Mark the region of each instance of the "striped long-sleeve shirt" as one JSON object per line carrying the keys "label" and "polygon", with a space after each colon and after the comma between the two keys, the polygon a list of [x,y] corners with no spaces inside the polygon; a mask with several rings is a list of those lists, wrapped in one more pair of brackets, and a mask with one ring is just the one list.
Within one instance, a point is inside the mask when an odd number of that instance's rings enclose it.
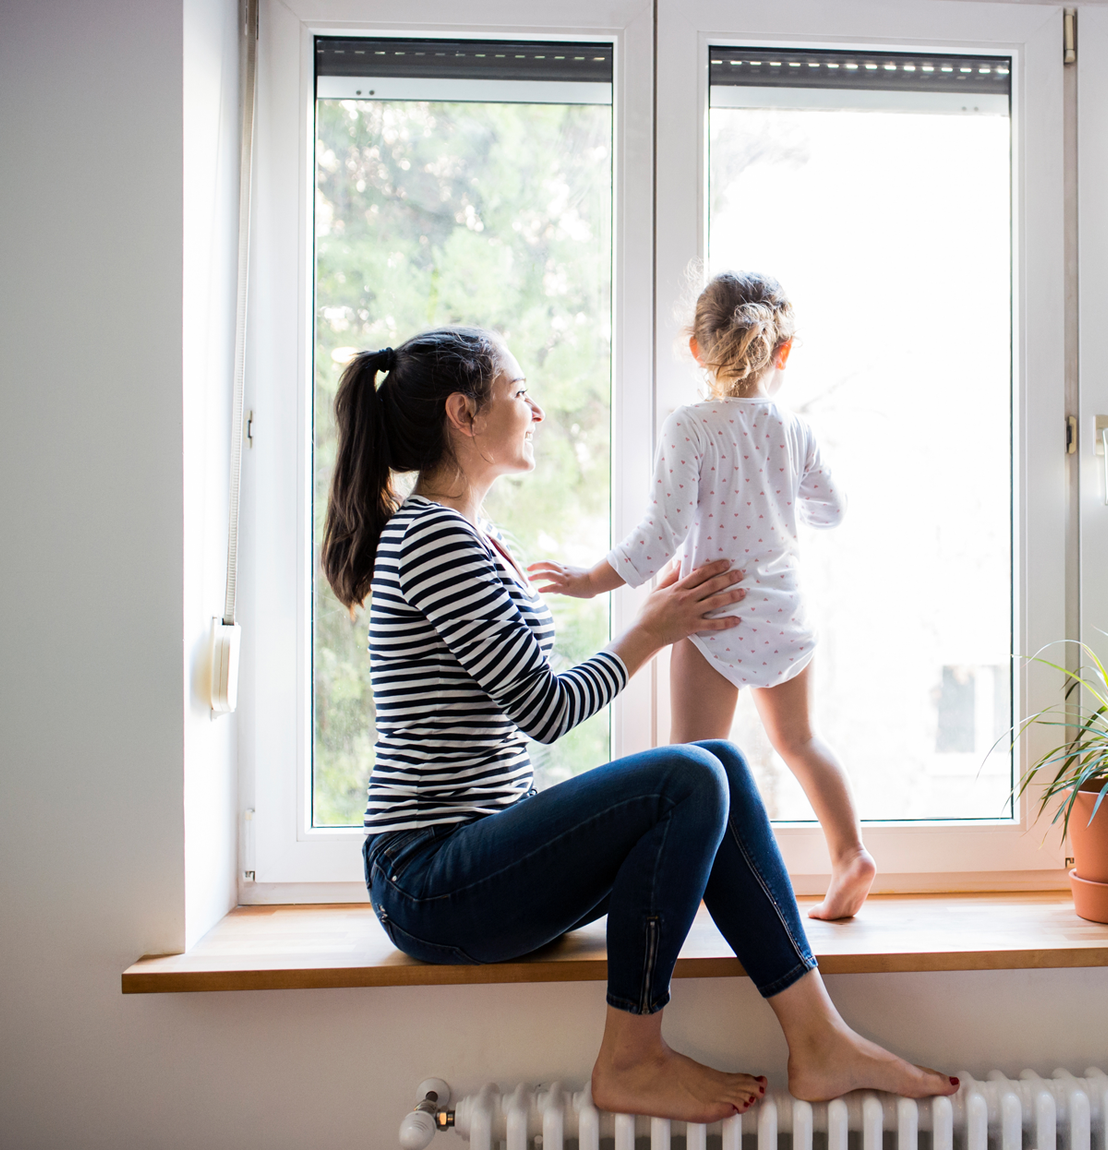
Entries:
{"label": "striped long-sleeve shirt", "polygon": [[549,608],[526,584],[487,536],[452,509],[413,495],[388,522],[380,538],[372,586],[369,640],[378,739],[364,825],[373,833],[466,821],[509,807],[532,787],[532,772],[524,735],[548,744],[607,705],[627,683],[627,670],[617,655],[604,651],[564,673],[555,674],[547,659],[555,634]]}

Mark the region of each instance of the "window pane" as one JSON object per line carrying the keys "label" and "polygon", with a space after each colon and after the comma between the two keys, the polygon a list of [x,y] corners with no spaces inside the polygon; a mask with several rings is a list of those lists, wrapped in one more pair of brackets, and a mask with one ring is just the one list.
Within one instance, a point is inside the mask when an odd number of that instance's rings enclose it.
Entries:
{"label": "window pane", "polygon": [[[537,470],[531,475],[500,480],[485,508],[523,564],[546,556],[590,563],[609,548],[609,456],[611,392],[611,106],[589,104],[523,104],[319,99],[317,103],[316,336],[314,419],[314,555],[318,551],[334,449],[332,405],[341,369],[351,350],[393,346],[425,328],[452,323],[478,324],[500,330],[528,376],[531,392],[547,414],[536,434]],[[361,825],[375,739],[364,611],[352,622],[319,577],[314,588],[314,683],[313,826]],[[603,712],[551,747],[530,747],[540,787],[608,759],[608,714]],[[572,665],[608,641],[607,602],[551,599],[558,631],[554,665]]]}
{"label": "window pane", "polygon": [[[710,266],[768,272],[779,279],[797,308],[798,336],[780,399],[810,420],[850,505],[845,523],[830,533],[801,529],[805,592],[822,634],[813,666],[815,720],[852,775],[862,818],[872,820],[1001,818],[1010,812],[1011,765],[1006,740],[991,757],[988,750],[1011,722],[1012,574],[1010,127],[1005,97],[982,97],[986,111],[929,109],[918,91],[865,102],[830,90],[774,98],[761,88],[746,107],[713,105],[710,114]],[[812,819],[801,789],[767,743],[746,691],[732,734],[751,755],[773,818]],[[729,88],[728,102],[742,104],[741,89]]]}

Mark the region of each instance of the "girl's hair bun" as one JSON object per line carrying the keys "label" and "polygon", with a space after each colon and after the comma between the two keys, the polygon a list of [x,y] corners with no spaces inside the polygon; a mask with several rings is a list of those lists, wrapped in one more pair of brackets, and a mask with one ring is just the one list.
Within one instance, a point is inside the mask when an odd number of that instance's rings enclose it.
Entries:
{"label": "girl's hair bun", "polygon": [[692,323],[686,332],[697,340],[700,357],[711,373],[713,393],[722,396],[743,396],[771,364],[776,351],[793,337],[795,326],[793,310],[779,283],[771,277],[757,273],[725,272],[712,278],[697,299]]}
{"label": "girl's hair bun", "polygon": [[735,308],[732,315],[733,325],[737,328],[757,329],[760,334],[776,334],[775,316],[771,307],[761,303],[749,302],[740,305]]}

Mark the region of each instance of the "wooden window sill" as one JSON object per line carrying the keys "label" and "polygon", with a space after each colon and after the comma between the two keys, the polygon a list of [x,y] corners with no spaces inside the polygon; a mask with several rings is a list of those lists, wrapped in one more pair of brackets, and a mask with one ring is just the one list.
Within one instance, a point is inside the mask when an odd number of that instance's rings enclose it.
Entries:
{"label": "wooden window sill", "polygon": [[[122,992],[135,993],[606,980],[607,968],[603,921],[568,935],[541,951],[516,962],[475,966],[424,965],[394,950],[367,904],[240,907],[230,913],[187,954],[143,957],[122,974]],[[805,919],[811,944],[824,974],[1108,966],[1108,927],[1077,918],[1068,892],[1018,892],[1014,893],[872,896],[857,919],[828,923]],[[746,976],[702,906],[677,963],[675,978]],[[816,900],[800,899],[802,914]]]}

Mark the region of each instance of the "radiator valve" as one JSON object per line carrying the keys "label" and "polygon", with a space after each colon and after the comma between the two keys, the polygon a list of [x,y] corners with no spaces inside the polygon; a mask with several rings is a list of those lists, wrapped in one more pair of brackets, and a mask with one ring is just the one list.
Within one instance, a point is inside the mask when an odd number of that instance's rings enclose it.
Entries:
{"label": "radiator valve", "polygon": [[431,1078],[421,1083],[417,1091],[418,1101],[413,1111],[404,1118],[400,1127],[400,1142],[403,1150],[425,1150],[432,1140],[436,1130],[451,1128],[454,1124],[454,1112],[446,1109],[449,1104],[451,1094],[450,1087],[443,1080]]}

